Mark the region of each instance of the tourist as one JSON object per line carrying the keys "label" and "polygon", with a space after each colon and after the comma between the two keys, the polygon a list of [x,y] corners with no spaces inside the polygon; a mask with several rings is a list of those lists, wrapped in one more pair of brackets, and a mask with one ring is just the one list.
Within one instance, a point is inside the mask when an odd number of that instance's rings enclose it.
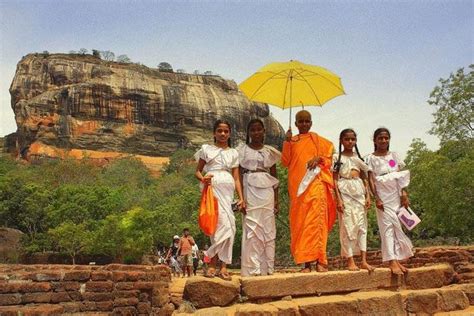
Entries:
{"label": "tourist", "polygon": [[192,253],[192,248],[195,243],[193,237],[189,235],[189,228],[183,229],[183,234],[179,242],[179,251],[178,251],[180,258],[181,267],[182,267],[183,276],[184,278],[186,273],[189,278],[191,275],[191,268],[193,264]]}
{"label": "tourist", "polygon": [[173,237],[173,241],[169,249],[165,258],[166,261],[170,267],[172,271],[173,276],[178,277],[179,277],[182,271],[181,270],[178,260],[178,252],[179,248],[180,238],[177,234]]}
{"label": "tourist", "polygon": [[195,243],[192,247],[191,251],[192,251],[193,272],[193,275],[196,276],[198,267],[199,267],[199,260],[200,262],[199,253],[199,249],[197,244]]}

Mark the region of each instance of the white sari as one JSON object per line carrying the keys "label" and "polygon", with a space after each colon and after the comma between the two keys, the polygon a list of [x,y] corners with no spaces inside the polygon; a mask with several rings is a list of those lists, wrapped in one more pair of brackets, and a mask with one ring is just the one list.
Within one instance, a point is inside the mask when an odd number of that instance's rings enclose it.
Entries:
{"label": "white sari", "polygon": [[372,154],[367,156],[367,163],[370,171],[374,173],[376,191],[383,203],[384,211],[377,209],[377,218],[381,239],[382,257],[383,261],[398,260],[403,260],[413,256],[413,246],[410,240],[405,234],[402,229],[401,224],[397,216],[397,212],[401,205],[400,198],[402,188],[408,186],[410,179],[410,174],[408,170],[400,171],[405,165],[395,152],[389,152],[384,156],[376,156]]}
{"label": "white sari", "polygon": [[280,152],[270,146],[265,145],[261,150],[255,150],[246,145],[239,148],[239,154],[240,166],[244,169],[243,180],[243,188],[247,214],[243,216],[242,248],[241,261],[241,275],[244,276],[273,274],[274,268],[275,243],[276,233],[274,209],[274,187],[278,185],[279,181],[269,173],[270,168],[278,162],[281,156]]}
{"label": "white sari", "polygon": [[194,156],[207,162],[203,171],[207,174],[213,175],[212,184],[213,192],[218,202],[218,219],[217,228],[214,235],[210,236],[211,241],[211,245],[205,254],[211,258],[217,255],[220,260],[227,264],[232,264],[232,251],[235,234],[236,233],[235,218],[231,206],[233,200],[235,188],[235,184],[231,169],[239,167],[238,152],[232,148],[223,149],[213,145],[202,145],[201,149]]}
{"label": "white sari", "polygon": [[[367,174],[368,168],[366,164],[361,159],[356,156],[349,157],[341,155],[340,160],[341,166],[338,173],[339,177],[337,181],[339,191],[344,204],[344,213],[338,212],[339,227],[341,250],[341,256],[346,257],[351,257],[360,254],[360,251],[367,251],[367,215],[365,205],[366,190],[362,179],[358,177],[356,178],[351,177],[351,171],[355,170],[361,173]],[[333,161],[337,161],[338,155],[333,156]]]}

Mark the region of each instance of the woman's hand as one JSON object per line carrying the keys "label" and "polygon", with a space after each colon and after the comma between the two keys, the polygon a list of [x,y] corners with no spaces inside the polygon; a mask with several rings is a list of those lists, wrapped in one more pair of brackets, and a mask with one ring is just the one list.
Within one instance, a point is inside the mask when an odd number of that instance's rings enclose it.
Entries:
{"label": "woman's hand", "polygon": [[338,199],[337,204],[337,211],[343,214],[344,212],[344,202],[340,199]]}
{"label": "woman's hand", "polygon": [[201,182],[205,184],[206,185],[211,185],[213,175],[208,175],[204,176],[201,180]]}
{"label": "woman's hand", "polygon": [[245,215],[246,215],[246,205],[244,200],[242,199],[240,199],[237,203],[237,205],[240,211]]}
{"label": "woman's hand", "polygon": [[278,201],[275,201],[274,204],[274,215],[277,215],[279,212],[279,205]]}
{"label": "woman's hand", "polygon": [[367,210],[370,209],[371,205],[371,201],[370,196],[367,196],[365,202],[365,207]]}
{"label": "woman's hand", "polygon": [[382,211],[384,211],[383,203],[381,199],[376,197],[376,208]]}
{"label": "woman's hand", "polygon": [[410,203],[409,202],[408,194],[407,194],[404,192],[402,192],[401,199],[401,205],[406,208],[408,208]]}

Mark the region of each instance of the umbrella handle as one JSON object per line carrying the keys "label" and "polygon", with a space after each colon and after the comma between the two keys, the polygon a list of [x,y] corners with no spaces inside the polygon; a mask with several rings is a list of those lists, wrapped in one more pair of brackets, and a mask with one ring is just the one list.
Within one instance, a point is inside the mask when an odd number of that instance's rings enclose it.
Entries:
{"label": "umbrella handle", "polygon": [[289,129],[291,129],[291,121],[292,109],[290,105],[289,123]]}

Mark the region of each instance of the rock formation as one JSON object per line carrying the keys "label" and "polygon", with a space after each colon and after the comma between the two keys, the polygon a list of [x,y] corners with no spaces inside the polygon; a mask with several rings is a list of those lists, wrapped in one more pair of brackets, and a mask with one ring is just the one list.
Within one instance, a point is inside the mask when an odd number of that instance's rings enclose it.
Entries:
{"label": "rock formation", "polygon": [[194,148],[204,143],[212,142],[212,126],[216,119],[228,119],[232,124],[234,141],[244,139],[246,123],[252,118],[262,118],[267,130],[267,143],[279,145],[284,133],[277,121],[270,115],[268,105],[249,101],[238,89],[236,83],[217,76],[206,76],[163,72],[140,65],[105,61],[90,55],[47,54],[29,54],[18,63],[16,73],[10,88],[11,102],[18,128],[16,133],[7,139],[10,149],[13,143],[22,156],[35,155],[55,156],[52,152],[57,149],[61,152],[72,150],[129,154],[156,157],[167,157],[180,148]]}

